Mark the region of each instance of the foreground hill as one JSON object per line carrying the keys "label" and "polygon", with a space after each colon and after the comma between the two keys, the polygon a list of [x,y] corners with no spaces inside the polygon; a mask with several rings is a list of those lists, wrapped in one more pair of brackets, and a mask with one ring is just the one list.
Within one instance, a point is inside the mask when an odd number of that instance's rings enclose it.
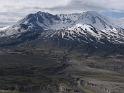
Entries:
{"label": "foreground hill", "polygon": [[89,55],[85,54],[83,55],[79,53],[74,51],[72,52],[68,52],[65,50],[55,50],[33,49],[29,49],[23,50],[25,49],[21,49],[19,50],[8,50],[8,53],[4,50],[0,52],[0,93],[123,93],[124,89],[124,56],[122,55],[115,55],[103,56]]}

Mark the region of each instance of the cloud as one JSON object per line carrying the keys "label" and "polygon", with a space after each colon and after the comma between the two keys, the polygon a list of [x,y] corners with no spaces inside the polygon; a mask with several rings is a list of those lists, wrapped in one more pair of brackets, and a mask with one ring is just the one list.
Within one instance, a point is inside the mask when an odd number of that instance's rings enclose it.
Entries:
{"label": "cloud", "polygon": [[[11,23],[15,22],[28,14],[34,12],[41,11],[45,11],[53,13],[67,13],[87,11],[95,11],[93,10],[104,13],[108,15],[112,15],[110,14],[114,11],[116,16],[117,13],[122,14],[124,14],[124,0],[0,0],[0,22],[2,22],[4,21],[4,25],[6,23],[13,22]],[[3,18],[4,20],[2,20]]]}
{"label": "cloud", "polygon": [[71,0],[71,2],[70,2],[65,6],[59,6],[51,8],[49,9],[54,10],[61,10],[59,9],[64,10],[71,10],[74,11],[72,10],[83,11],[93,10],[98,11],[109,11],[107,10],[112,11],[124,11],[124,1],[122,0]]}
{"label": "cloud", "polygon": [[57,6],[62,6],[67,4],[70,0],[10,0],[12,1],[8,0],[0,0],[0,7],[2,10],[6,10],[10,9],[8,10],[15,9],[19,9],[25,7],[36,7],[45,8],[49,8]]}
{"label": "cloud", "polygon": [[13,23],[27,15],[27,14],[39,11],[45,11],[44,8],[51,8],[59,6],[65,6],[71,1],[69,0],[0,0],[0,25],[4,26],[5,25],[7,24],[7,26],[9,22],[10,24]]}
{"label": "cloud", "polygon": [[114,11],[112,10],[120,11],[124,11],[124,1],[122,0],[0,0],[0,11],[5,12],[11,12],[15,11],[18,12],[27,11],[44,10],[44,9],[49,10],[61,12],[62,11],[83,11],[94,10],[101,11],[105,10]]}

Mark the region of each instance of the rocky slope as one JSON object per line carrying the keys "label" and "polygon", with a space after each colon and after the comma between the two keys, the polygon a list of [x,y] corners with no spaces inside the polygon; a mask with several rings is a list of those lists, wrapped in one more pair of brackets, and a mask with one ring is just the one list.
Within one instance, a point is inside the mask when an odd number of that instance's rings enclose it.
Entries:
{"label": "rocky slope", "polygon": [[111,22],[108,18],[104,17],[96,12],[94,11],[87,11],[89,12],[70,14],[63,14],[55,15],[48,13],[43,12],[39,12],[32,14],[30,14],[23,19],[19,21],[14,25],[1,30],[0,33],[0,46],[2,47],[7,46],[20,45],[26,45],[27,43],[34,46],[37,45],[42,45],[47,44],[62,47],[76,47],[76,46],[88,49],[89,51],[89,47],[92,51],[94,49],[98,49],[102,50],[106,49],[114,51],[122,51],[124,44],[124,29],[123,29],[120,27]]}

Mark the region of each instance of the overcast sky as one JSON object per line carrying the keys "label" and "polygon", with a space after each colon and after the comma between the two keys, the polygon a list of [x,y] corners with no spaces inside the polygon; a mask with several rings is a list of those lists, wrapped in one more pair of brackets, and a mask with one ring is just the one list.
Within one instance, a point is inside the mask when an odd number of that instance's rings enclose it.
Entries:
{"label": "overcast sky", "polygon": [[66,13],[75,12],[92,11],[97,11],[105,14],[106,15],[117,18],[122,17],[124,17],[124,0],[0,0],[0,25],[7,25],[13,23],[30,13],[38,11],[46,11],[54,13]]}

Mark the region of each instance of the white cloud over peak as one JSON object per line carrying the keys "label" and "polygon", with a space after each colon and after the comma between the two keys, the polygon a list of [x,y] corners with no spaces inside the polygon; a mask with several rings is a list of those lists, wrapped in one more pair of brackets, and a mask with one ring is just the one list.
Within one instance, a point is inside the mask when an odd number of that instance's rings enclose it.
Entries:
{"label": "white cloud over peak", "polygon": [[45,8],[49,8],[57,6],[63,6],[67,4],[70,0],[0,0],[0,8],[4,10],[5,9],[19,9],[25,7],[36,7]]}
{"label": "white cloud over peak", "polygon": [[[92,11],[96,10],[94,11],[110,12],[108,11],[113,12],[111,11],[118,12],[124,12],[124,0],[0,0],[0,22],[1,22],[5,24],[6,23],[11,22],[9,23],[13,22],[12,23],[18,20],[19,19],[20,19],[30,13],[40,11],[46,11],[54,13],[60,13],[67,12],[65,13],[76,12],[88,11]],[[4,19],[4,23],[3,20],[2,19]]]}
{"label": "white cloud over peak", "polygon": [[0,11],[11,11],[18,10],[16,11],[22,10],[26,8],[28,9],[29,8],[34,9],[32,8],[39,9],[45,9],[43,8],[58,10],[56,9],[60,10],[59,9],[69,10],[67,9],[74,10],[113,10],[124,11],[124,0],[0,0]]}

